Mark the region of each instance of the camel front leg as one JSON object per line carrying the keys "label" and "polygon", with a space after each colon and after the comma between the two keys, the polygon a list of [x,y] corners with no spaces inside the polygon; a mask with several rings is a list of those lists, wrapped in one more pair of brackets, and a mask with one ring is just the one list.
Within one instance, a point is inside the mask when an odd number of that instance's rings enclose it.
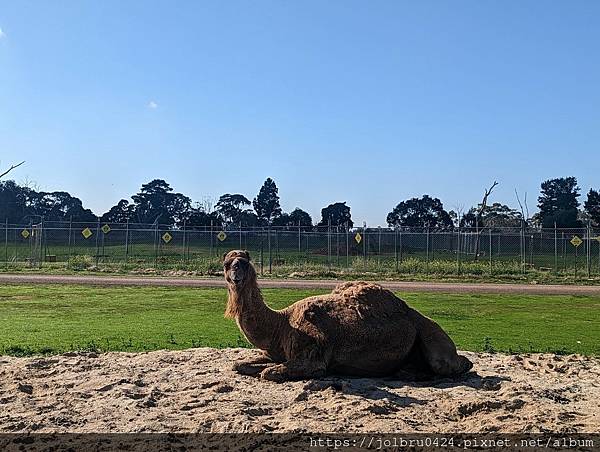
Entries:
{"label": "camel front leg", "polygon": [[302,360],[291,360],[284,363],[271,366],[263,370],[260,374],[261,379],[277,382],[291,381],[296,380],[318,378],[324,377],[326,373],[326,364],[320,361]]}
{"label": "camel front leg", "polygon": [[275,364],[270,357],[263,353],[259,357],[252,359],[238,362],[233,365],[233,370],[243,375],[254,376],[258,375],[265,370],[270,366],[274,366]]}

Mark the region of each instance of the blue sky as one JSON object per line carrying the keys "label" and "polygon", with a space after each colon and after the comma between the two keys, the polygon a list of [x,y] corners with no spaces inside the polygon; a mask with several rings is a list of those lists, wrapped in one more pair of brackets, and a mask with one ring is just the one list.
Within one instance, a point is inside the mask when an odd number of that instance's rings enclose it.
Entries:
{"label": "blue sky", "polygon": [[460,205],[466,208],[480,201],[484,188],[496,179],[500,184],[490,200],[516,206],[514,191],[528,192],[530,210],[534,210],[541,180],[574,174],[583,190],[600,187],[600,2],[494,1],[295,1],[164,1],[17,1],[0,1],[0,169],[23,158],[28,162],[12,174],[17,181],[32,180],[41,190],[69,190],[99,215],[152,178],[162,178],[195,200],[234,191],[254,197],[266,176],[276,179],[284,211],[300,206],[317,218],[322,207],[334,201],[348,201],[357,224],[384,225],[386,214],[401,200],[426,193],[440,198],[448,210]]}

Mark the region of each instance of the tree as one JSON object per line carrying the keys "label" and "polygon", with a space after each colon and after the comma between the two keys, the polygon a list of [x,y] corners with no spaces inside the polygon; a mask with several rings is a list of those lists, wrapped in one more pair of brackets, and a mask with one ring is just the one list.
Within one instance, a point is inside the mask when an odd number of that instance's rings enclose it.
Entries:
{"label": "tree", "polygon": [[257,216],[261,223],[266,224],[270,224],[274,218],[276,218],[282,214],[279,200],[278,189],[275,183],[271,178],[267,178],[265,181],[258,194],[253,201],[253,206]]}
{"label": "tree", "polygon": [[538,198],[539,215],[542,222],[542,227],[553,227],[555,223],[557,227],[564,228],[573,228],[582,226],[577,219],[577,216],[579,203],[577,199],[580,195],[576,177],[567,177],[547,180],[541,184],[541,194]]}
{"label": "tree", "polygon": [[427,226],[433,228],[452,228],[453,224],[452,220],[448,212],[444,210],[442,202],[437,198],[432,198],[425,194],[422,198],[413,198],[399,203],[387,216],[387,222],[389,226],[423,227]]}
{"label": "tree", "polygon": [[313,225],[312,224],[312,219],[309,213],[299,208],[295,208],[289,215],[290,224],[296,226],[300,225],[301,228],[306,229],[311,229]]}
{"label": "tree", "polygon": [[12,180],[0,182],[0,210],[3,221],[7,220],[12,223],[16,223],[25,221],[26,216],[33,214],[32,203],[32,198],[38,194],[35,191],[27,187],[20,186]]}
{"label": "tree", "polygon": [[201,206],[191,209],[189,216],[186,219],[186,227],[196,228],[197,229],[213,225],[221,225],[222,219],[216,211],[210,212],[206,211],[203,206]]}
{"label": "tree", "polygon": [[156,179],[146,184],[142,185],[140,192],[132,197],[135,208],[135,212],[138,222],[143,223],[154,223],[156,222],[167,225],[172,225],[180,222],[189,215],[191,208],[191,199],[186,196],[179,193],[172,193],[173,190],[166,181],[160,179]]}
{"label": "tree", "polygon": [[248,206],[252,203],[244,195],[238,194],[224,194],[219,199],[215,206],[215,210],[226,224],[234,224],[239,223],[242,212],[244,212],[243,206]]}
{"label": "tree", "polygon": [[306,212],[299,208],[297,208],[290,213],[282,213],[279,217],[275,218],[272,224],[275,226],[280,226],[297,229],[299,227],[303,230],[308,230],[312,228],[312,219],[310,215]]}
{"label": "tree", "polygon": [[494,203],[483,208],[480,203],[477,207],[473,207],[461,218],[460,227],[474,228],[477,225],[484,228],[493,227],[513,227],[518,228],[521,224],[522,216],[520,212],[500,203]]}
{"label": "tree", "polygon": [[38,193],[32,193],[30,200],[30,209],[31,215],[43,217],[46,221],[61,221],[72,220],[78,222],[95,222],[97,218],[90,209],[85,209],[82,204],[82,201],[66,192],[40,192]]}
{"label": "tree", "polygon": [[350,207],[346,205],[346,202],[338,202],[329,205],[321,210],[321,220],[318,226],[326,226],[330,224],[332,226],[348,226],[348,228],[354,227],[351,217]]}
{"label": "tree", "polygon": [[103,214],[100,218],[101,221],[107,223],[125,223],[131,221],[135,219],[135,206],[124,199],[121,199],[115,206],[111,207],[109,211]]}
{"label": "tree", "polygon": [[584,204],[585,210],[589,216],[596,226],[600,226],[600,192],[592,189],[591,188],[587,195],[587,199]]}

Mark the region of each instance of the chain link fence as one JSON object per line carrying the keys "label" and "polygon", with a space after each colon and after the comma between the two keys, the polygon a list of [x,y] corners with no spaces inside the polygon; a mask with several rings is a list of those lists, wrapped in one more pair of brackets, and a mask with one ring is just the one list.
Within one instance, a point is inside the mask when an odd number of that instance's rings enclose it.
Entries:
{"label": "chain link fence", "polygon": [[180,227],[143,224],[44,222],[17,225],[6,222],[0,225],[0,238],[4,246],[0,251],[0,260],[6,267],[19,266],[39,267],[65,264],[76,269],[80,265],[98,267],[120,265],[139,267],[191,269],[212,266],[218,271],[222,255],[232,249],[247,249],[261,274],[272,273],[281,268],[314,266],[376,272],[382,270],[401,273],[488,274],[516,274],[536,271],[585,277],[600,275],[600,228],[568,229],[494,228],[440,230],[425,228],[406,228],[282,227],[260,228]]}

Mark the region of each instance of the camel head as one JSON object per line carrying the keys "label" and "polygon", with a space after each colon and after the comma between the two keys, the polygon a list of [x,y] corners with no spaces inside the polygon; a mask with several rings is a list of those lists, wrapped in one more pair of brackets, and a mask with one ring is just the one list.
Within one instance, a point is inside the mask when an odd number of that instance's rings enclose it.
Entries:
{"label": "camel head", "polygon": [[233,250],[224,255],[224,275],[228,285],[231,290],[238,291],[242,290],[252,283],[256,283],[256,273],[250,261],[250,256],[247,251],[237,250]]}

